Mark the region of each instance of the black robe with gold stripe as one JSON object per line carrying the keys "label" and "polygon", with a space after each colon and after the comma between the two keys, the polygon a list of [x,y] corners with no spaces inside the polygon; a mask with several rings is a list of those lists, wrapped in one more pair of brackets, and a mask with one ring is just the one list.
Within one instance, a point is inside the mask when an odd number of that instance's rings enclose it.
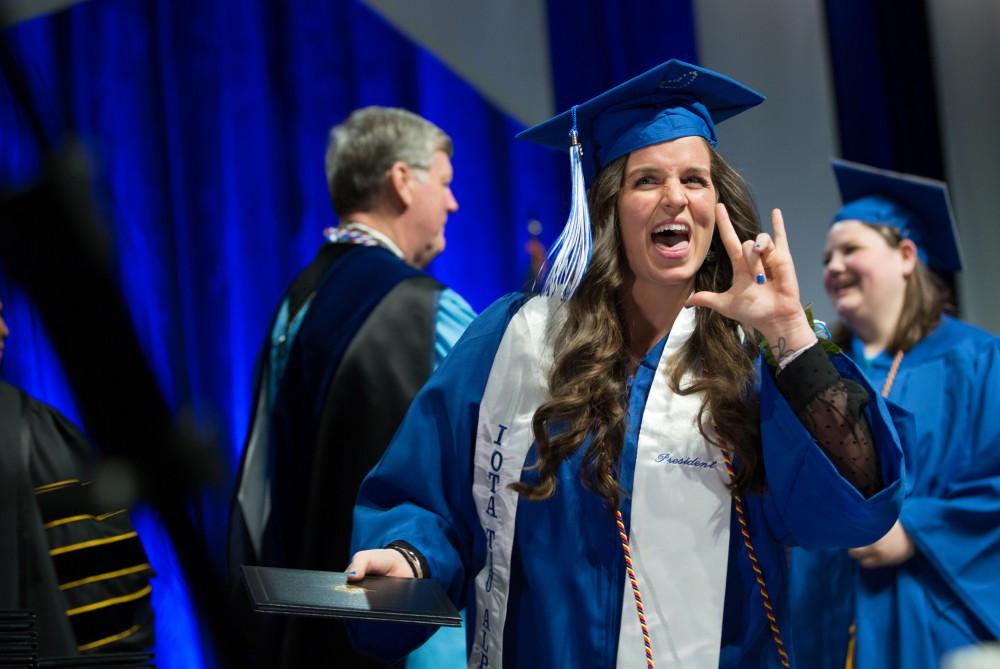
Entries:
{"label": "black robe with gold stripe", "polygon": [[39,656],[66,656],[80,653],[149,649],[153,638],[150,578],[153,574],[144,549],[124,509],[106,508],[90,494],[89,467],[94,455],[81,433],[59,412],[6,383],[0,381],[0,546],[0,609],[31,609],[37,613]]}

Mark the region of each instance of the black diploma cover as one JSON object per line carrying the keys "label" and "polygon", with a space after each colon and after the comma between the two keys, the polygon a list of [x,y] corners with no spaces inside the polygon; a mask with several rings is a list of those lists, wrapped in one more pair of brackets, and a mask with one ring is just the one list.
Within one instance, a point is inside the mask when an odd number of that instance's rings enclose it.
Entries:
{"label": "black diploma cover", "polygon": [[366,619],[460,627],[461,617],[439,584],[432,579],[417,579],[380,576],[368,576],[358,583],[348,583],[346,573],[251,566],[242,566],[243,575],[254,610],[260,612],[297,616]]}

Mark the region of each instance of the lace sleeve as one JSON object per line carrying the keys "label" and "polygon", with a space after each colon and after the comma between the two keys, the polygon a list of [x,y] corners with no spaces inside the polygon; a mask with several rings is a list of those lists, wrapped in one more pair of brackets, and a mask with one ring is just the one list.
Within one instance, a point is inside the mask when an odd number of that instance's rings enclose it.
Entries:
{"label": "lace sleeve", "polygon": [[878,459],[869,424],[864,412],[869,394],[858,384],[840,375],[818,342],[784,367],[776,376],[777,386],[803,424],[816,440],[843,477],[868,498],[882,488]]}

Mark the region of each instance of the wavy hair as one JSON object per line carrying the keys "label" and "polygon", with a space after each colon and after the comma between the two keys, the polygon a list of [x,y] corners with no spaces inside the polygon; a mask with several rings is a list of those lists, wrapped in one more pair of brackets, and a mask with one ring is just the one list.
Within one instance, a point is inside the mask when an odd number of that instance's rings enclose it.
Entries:
{"label": "wavy hair", "polygon": [[[942,314],[955,314],[956,310],[950,291],[944,282],[918,258],[913,271],[905,280],[904,304],[887,349],[891,352],[902,351],[907,352],[934,330],[940,322]],[[896,227],[878,224],[861,223],[878,233],[886,242],[890,248],[897,249],[904,238]],[[837,322],[832,332],[832,339],[839,346],[845,349],[849,347],[852,333],[842,322]]]}
{"label": "wavy hair", "polygon": [[[585,486],[602,496],[611,508],[617,508],[622,491],[616,475],[626,432],[627,377],[633,364],[628,346],[629,336],[623,312],[622,294],[631,275],[623,247],[617,217],[617,198],[623,184],[627,155],[610,163],[599,173],[588,194],[594,237],[592,260],[579,289],[566,306],[566,319],[554,337],[555,358],[549,377],[550,398],[537,409],[532,420],[537,449],[537,483],[519,482],[512,487],[530,499],[547,499],[556,493],[558,466],[589,440],[583,458],[581,478]],[[681,394],[704,393],[697,424],[702,435],[716,447],[729,449],[736,454],[736,475],[731,487],[737,491],[762,488],[764,483],[758,422],[759,405],[754,388],[757,346],[752,333],[743,334],[738,323],[710,309],[697,309],[695,330],[670,370],[671,389]],[[725,204],[740,241],[754,238],[760,229],[750,192],[744,180],[710,146],[711,176],[720,202]],[[694,290],[726,291],[732,283],[733,268],[716,229],[705,261],[694,277]]]}

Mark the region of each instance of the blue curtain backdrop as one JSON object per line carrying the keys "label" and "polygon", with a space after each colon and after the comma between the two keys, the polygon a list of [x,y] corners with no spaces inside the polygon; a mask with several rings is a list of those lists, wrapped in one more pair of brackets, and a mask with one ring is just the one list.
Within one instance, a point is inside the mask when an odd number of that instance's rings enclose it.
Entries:
{"label": "blue curtain backdrop", "polygon": [[940,179],[944,178],[943,144],[939,118],[931,37],[926,0],[911,0],[904,12],[892,3],[863,0],[827,0],[825,7],[828,41],[837,105],[838,124],[842,157],[884,168]]}
{"label": "blue curtain backdrop", "polygon": [[[904,13],[891,3],[873,3],[868,0],[826,0],[827,33],[836,98],[841,157],[874,166],[943,180],[945,176],[942,128],[938,114],[937,91],[932,44],[925,0],[912,0]],[[956,307],[961,307],[955,273],[936,271],[950,289]]]}
{"label": "blue curtain backdrop", "polygon": [[[33,99],[52,140],[78,137],[94,156],[97,195],[117,252],[117,270],[135,327],[164,395],[174,410],[189,409],[214,432],[231,471],[236,466],[248,421],[254,360],[273,308],[289,281],[314,255],[325,227],[337,224],[327,196],[322,166],[327,130],[356,107],[371,104],[405,106],[444,127],[456,143],[454,188],[461,207],[447,226],[448,249],[431,267],[432,274],[461,292],[479,311],[502,294],[523,287],[528,278],[527,221],[543,221],[543,242],[551,242],[566,218],[569,168],[564,157],[512,139],[521,126],[499,112],[429,53],[401,36],[371,9],[350,0],[299,0],[288,4],[255,0],[91,0],[62,13],[26,22],[3,32],[29,78]],[[691,0],[642,5],[605,0],[586,3],[549,0],[549,27],[557,106],[563,109],[672,56],[696,62]],[[160,667],[212,667],[172,547],[152,512],[139,508],[134,518],[156,570],[157,656]],[[2,376],[81,422],[71,393],[33,306],[20,288],[0,275],[0,296],[12,332],[3,361]],[[0,84],[0,192],[30,183],[39,174],[39,151],[4,81]],[[221,560],[228,490],[208,491],[191,518],[212,542],[216,567]]]}

